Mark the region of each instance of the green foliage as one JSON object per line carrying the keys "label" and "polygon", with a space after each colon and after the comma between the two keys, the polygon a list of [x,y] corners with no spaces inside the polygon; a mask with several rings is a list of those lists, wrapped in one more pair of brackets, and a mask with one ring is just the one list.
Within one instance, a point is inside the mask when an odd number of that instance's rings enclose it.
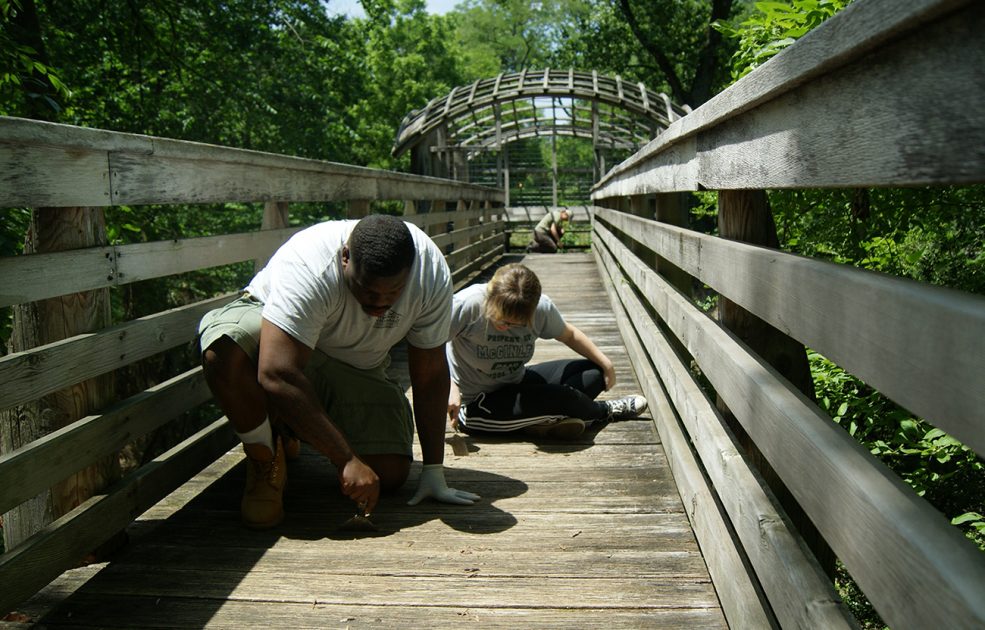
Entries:
{"label": "green foliage", "polygon": [[714,3],[708,0],[629,0],[628,5],[645,41],[637,39],[619,3],[605,0],[585,0],[571,3],[558,21],[556,45],[552,48],[549,62],[554,67],[570,67],[597,70],[601,73],[617,74],[630,81],[641,81],[653,90],[668,93],[677,103],[698,106],[715,92],[725,87],[728,79],[727,61],[734,47],[730,42],[717,42],[710,37],[710,25]]}
{"label": "green foliage", "polygon": [[46,88],[49,84],[58,96],[69,97],[71,93],[62,81],[54,68],[43,63],[37,50],[19,41],[14,32],[16,28],[15,19],[23,9],[21,0],[0,0],[0,115],[12,115],[18,113],[15,109],[3,106],[5,102],[9,103],[16,99],[16,93],[22,93],[29,99],[42,101],[54,112],[60,111],[61,107],[47,92]]}
{"label": "green foliage", "polygon": [[787,2],[775,1],[755,2],[755,10],[744,20],[737,23],[721,20],[714,23],[713,27],[730,39],[737,41],[738,47],[732,58],[732,79],[738,80],[816,27],[845,7],[851,0],[791,0]]}
{"label": "green foliage", "polygon": [[771,191],[769,196],[781,244],[784,248],[799,254],[820,258],[979,294],[985,293],[985,186],[933,187],[909,189]]}

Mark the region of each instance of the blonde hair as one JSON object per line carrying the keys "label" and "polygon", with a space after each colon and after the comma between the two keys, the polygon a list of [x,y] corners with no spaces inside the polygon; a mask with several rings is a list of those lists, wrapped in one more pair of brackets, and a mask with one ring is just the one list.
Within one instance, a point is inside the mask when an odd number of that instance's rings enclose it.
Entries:
{"label": "blonde hair", "polygon": [[484,308],[486,318],[492,320],[506,320],[529,325],[532,320],[542,292],[540,281],[533,271],[521,264],[513,263],[499,268],[487,285]]}

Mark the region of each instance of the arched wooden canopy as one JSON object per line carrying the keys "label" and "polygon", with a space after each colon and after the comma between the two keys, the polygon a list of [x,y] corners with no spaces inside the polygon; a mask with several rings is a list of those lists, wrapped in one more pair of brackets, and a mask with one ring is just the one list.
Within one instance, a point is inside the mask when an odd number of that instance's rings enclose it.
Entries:
{"label": "arched wooden canopy", "polygon": [[[558,205],[560,180],[564,180],[572,191],[560,193],[562,198],[586,203],[589,189],[604,174],[606,164],[617,163],[642,147],[690,109],[675,106],[667,95],[650,90],[643,85],[591,72],[546,69],[503,74],[452,89],[448,94],[431,100],[423,109],[411,111],[402,122],[392,150],[394,157],[410,150],[412,172],[502,187],[510,204],[511,176],[515,202]],[[558,166],[556,138],[564,136],[590,140],[595,155],[591,163],[574,167]],[[531,138],[550,139],[549,162],[540,162],[539,151],[519,142]],[[540,183],[522,190],[521,179],[532,175]]]}
{"label": "arched wooden canopy", "polygon": [[440,150],[498,147],[524,137],[562,135],[594,139],[596,146],[635,150],[653,138],[657,133],[689,110],[674,105],[666,94],[653,92],[642,84],[624,81],[619,77],[602,76],[595,72],[544,69],[535,71],[525,70],[476,81],[470,85],[455,87],[446,95],[431,100],[424,109],[411,111],[402,121],[393,149],[393,155],[397,157],[439,131],[442,137],[428,143]]}

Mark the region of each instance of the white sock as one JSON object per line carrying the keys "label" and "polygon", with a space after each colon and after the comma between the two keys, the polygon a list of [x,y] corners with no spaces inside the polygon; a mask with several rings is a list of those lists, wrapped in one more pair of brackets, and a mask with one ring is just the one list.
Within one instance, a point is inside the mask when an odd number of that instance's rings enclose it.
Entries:
{"label": "white sock", "polygon": [[265,418],[263,422],[256,428],[245,433],[236,432],[240,440],[245,444],[251,444],[258,443],[263,444],[269,448],[273,453],[274,449],[274,445],[272,429],[269,418]]}

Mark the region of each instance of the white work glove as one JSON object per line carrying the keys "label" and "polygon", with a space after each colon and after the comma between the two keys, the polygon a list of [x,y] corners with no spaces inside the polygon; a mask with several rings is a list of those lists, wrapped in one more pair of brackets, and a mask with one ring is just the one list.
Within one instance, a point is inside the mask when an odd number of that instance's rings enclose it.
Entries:
{"label": "white work glove", "polygon": [[407,505],[415,505],[428,496],[442,502],[463,505],[472,505],[481,496],[468,492],[447,487],[444,476],[442,464],[423,465],[423,467],[418,488],[413,498],[409,501]]}

